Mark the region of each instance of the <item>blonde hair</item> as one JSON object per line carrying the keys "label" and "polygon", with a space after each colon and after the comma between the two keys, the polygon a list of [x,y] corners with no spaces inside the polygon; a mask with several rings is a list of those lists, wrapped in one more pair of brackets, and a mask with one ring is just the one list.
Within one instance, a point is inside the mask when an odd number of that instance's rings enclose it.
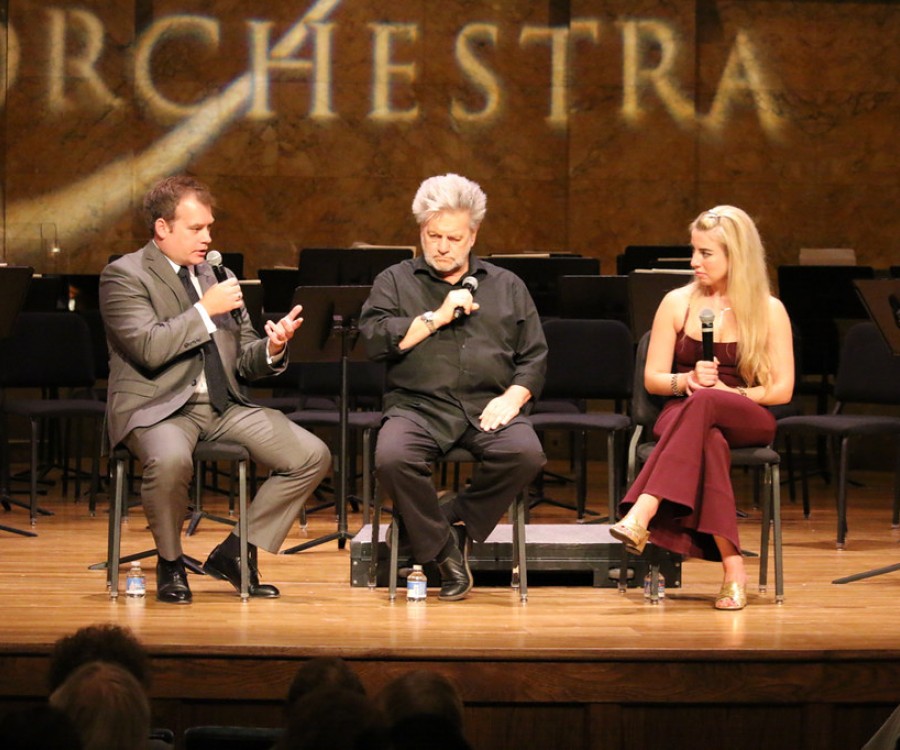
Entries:
{"label": "blonde hair", "polygon": [[[723,245],[728,259],[727,294],[738,328],[737,352],[738,372],[748,386],[759,384],[765,386],[769,384],[771,376],[771,363],[768,352],[770,283],[767,271],[765,250],[755,223],[745,211],[734,206],[720,205],[700,214],[690,225],[690,231],[708,231]],[[701,296],[701,287],[694,281],[693,298]]]}

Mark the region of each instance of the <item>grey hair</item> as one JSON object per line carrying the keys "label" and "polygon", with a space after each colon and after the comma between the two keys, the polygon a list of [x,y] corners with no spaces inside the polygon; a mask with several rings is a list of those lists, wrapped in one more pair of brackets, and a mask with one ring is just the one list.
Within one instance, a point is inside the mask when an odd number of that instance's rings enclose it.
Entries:
{"label": "grey hair", "polygon": [[412,211],[419,225],[423,225],[436,215],[444,211],[468,211],[470,215],[470,226],[473,230],[478,228],[485,215],[487,198],[480,186],[475,182],[456,174],[450,173],[426,179],[419,187],[412,204]]}

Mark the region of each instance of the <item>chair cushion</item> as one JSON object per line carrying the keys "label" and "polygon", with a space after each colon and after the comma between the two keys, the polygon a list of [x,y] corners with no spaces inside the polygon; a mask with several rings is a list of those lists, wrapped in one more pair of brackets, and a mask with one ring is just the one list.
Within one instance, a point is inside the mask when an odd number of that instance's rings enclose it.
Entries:
{"label": "chair cushion", "polygon": [[6,402],[3,406],[3,411],[11,414],[33,418],[53,417],[57,418],[76,417],[93,417],[102,418],[105,412],[106,405],[103,401],[92,399],[63,399],[33,399]]}
{"label": "chair cushion", "polygon": [[779,420],[777,424],[779,430],[790,432],[814,432],[837,436],[854,435],[900,434],[900,417],[869,415],[837,414],[823,414],[789,417]]}
{"label": "chair cushion", "polygon": [[627,415],[611,412],[561,413],[546,413],[532,414],[529,418],[534,429],[591,430],[616,431],[629,429],[632,424],[631,420]]}
{"label": "chair cushion", "polygon": [[[775,465],[780,464],[780,456],[778,452],[767,446],[732,448],[730,452],[732,466],[762,466],[770,464]],[[649,458],[656,444],[655,442],[640,443],[636,450],[636,455],[640,463],[645,463]]]}
{"label": "chair cushion", "polygon": [[201,440],[196,445],[194,451],[193,456],[196,461],[236,461],[249,460],[249,452],[246,447],[238,443],[223,441],[207,441]]}

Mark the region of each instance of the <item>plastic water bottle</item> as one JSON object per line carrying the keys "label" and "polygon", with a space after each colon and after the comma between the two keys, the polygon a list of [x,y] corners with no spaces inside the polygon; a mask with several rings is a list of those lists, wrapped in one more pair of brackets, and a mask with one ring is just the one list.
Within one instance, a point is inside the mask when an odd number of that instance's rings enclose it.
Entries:
{"label": "plastic water bottle", "polygon": [[[651,598],[651,573],[648,571],[643,581],[643,592],[644,598],[649,599]],[[658,595],[659,599],[665,599],[665,578],[661,571],[658,577]]]}
{"label": "plastic water bottle", "polygon": [[425,602],[427,594],[427,579],[424,573],[421,565],[415,564],[412,569],[407,578],[407,602]]}
{"label": "plastic water bottle", "polygon": [[126,577],[126,588],[125,590],[126,596],[133,598],[144,598],[146,591],[146,579],[139,561],[133,561]]}

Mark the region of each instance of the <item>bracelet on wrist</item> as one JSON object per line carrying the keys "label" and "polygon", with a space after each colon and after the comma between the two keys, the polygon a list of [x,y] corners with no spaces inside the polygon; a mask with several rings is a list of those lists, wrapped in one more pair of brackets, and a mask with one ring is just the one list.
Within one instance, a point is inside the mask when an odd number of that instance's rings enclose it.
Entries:
{"label": "bracelet on wrist", "polygon": [[671,382],[670,380],[672,394],[677,397],[681,397],[685,395],[683,390],[679,389],[678,382],[678,374],[674,372],[671,376]]}
{"label": "bracelet on wrist", "polygon": [[742,396],[747,397],[747,390],[746,388],[742,386],[738,386],[737,389],[738,393]]}

